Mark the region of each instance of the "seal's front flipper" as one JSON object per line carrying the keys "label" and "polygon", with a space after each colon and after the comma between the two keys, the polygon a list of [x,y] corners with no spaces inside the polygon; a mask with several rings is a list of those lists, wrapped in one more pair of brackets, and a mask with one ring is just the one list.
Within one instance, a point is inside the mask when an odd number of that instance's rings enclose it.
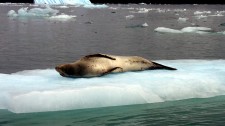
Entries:
{"label": "seal's front flipper", "polygon": [[119,67],[115,67],[111,69],[110,69],[106,72],[101,75],[102,76],[110,73],[114,73],[123,72],[123,68]]}
{"label": "seal's front flipper", "polygon": [[178,69],[166,66],[163,65],[155,62],[151,62],[153,63],[153,66],[148,69],[150,70],[159,69],[172,70],[176,70]]}
{"label": "seal's front flipper", "polygon": [[94,55],[89,55],[85,56],[86,58],[97,57],[107,58],[112,60],[116,60],[116,59],[110,56],[102,54],[92,54]]}

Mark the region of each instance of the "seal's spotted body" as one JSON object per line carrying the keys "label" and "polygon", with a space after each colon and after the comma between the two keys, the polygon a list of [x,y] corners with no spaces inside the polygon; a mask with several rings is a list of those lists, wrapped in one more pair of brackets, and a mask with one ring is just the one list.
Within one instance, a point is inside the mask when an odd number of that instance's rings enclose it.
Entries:
{"label": "seal's spotted body", "polygon": [[90,77],[101,76],[110,73],[114,73],[132,71],[136,71],[154,69],[158,69],[177,70],[174,68],[169,67],[153,62],[148,60],[141,57],[135,56],[120,56],[101,54],[94,54],[92,55],[88,55],[73,63],[60,65],[55,68],[60,74],[61,75],[65,77]]}

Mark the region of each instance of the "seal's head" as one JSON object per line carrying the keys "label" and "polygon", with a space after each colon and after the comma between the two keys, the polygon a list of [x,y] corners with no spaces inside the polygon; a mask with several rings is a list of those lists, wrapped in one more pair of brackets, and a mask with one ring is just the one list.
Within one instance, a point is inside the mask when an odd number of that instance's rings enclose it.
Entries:
{"label": "seal's head", "polygon": [[59,65],[55,67],[55,69],[61,76],[66,77],[73,77],[71,78],[83,76],[84,72],[82,71],[84,71],[84,67],[81,66],[83,65],[75,64],[61,64],[63,65]]}
{"label": "seal's head", "polygon": [[55,67],[55,69],[58,73],[59,72],[60,75],[64,77],[72,77],[74,74],[74,70],[71,64],[62,64],[64,65],[59,65]]}

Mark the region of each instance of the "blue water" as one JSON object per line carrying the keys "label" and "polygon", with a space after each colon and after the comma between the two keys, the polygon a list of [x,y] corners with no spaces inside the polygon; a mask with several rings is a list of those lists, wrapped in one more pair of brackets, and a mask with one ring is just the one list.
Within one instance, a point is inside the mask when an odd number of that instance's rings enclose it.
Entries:
{"label": "blue water", "polygon": [[17,114],[9,112],[5,110],[0,110],[0,124],[3,126],[14,125],[12,126],[29,125],[35,125],[40,126],[44,125],[67,126],[84,126],[88,125],[97,126],[109,126],[120,125],[124,126],[131,125],[190,125],[224,125],[224,121],[225,109],[224,107],[225,103],[225,96],[219,96],[211,98],[203,99],[193,99],[178,101],[158,103],[148,104],[134,105],[113,107],[86,109],[67,111],[49,112],[37,113],[33,113]]}
{"label": "blue water", "polygon": [[[104,8],[95,6],[90,8],[84,6],[70,5],[52,5],[47,7],[43,5],[11,4],[0,4],[0,38],[5,41],[0,41],[0,125],[83,125],[220,125],[224,124],[225,65],[224,44],[225,37],[224,33],[225,29],[223,25],[224,21],[225,7],[221,5],[128,5],[108,5]],[[118,74],[111,74],[98,78],[84,78],[74,79],[61,77],[54,69],[55,65],[71,62],[78,59],[82,56],[95,53],[102,53],[120,55],[138,55],[165,65],[177,68],[177,71],[156,70],[152,71],[130,72]],[[206,34],[199,34],[192,32],[177,34],[165,32],[159,33],[154,31],[157,27],[162,27],[174,29],[180,29],[188,27],[199,27],[209,27],[213,31]],[[188,18],[187,21],[180,21],[181,18]]]}

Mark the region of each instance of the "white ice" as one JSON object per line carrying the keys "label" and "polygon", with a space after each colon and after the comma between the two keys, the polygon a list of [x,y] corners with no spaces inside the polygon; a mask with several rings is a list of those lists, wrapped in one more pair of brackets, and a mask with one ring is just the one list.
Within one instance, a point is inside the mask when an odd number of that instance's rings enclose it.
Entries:
{"label": "white ice", "polygon": [[196,11],[195,10],[194,15],[196,15],[209,14],[211,14],[211,11]]}
{"label": "white ice", "polygon": [[149,25],[145,22],[146,23],[142,24],[142,27],[148,27]]}
{"label": "white ice", "polygon": [[206,98],[221,95],[225,95],[225,60],[166,60],[164,61],[156,61],[159,63],[177,68],[177,71],[159,70],[153,70],[137,72],[129,72],[118,74],[110,74],[102,77],[90,78],[80,78],[74,79],[61,77],[54,69],[30,70],[9,74],[0,73],[0,108],[9,110],[16,113],[22,113],[65,110],[101,107],[137,104],[160,102],[178,100],[192,98]]}
{"label": "white ice", "polygon": [[211,28],[203,27],[187,27],[183,28],[180,30],[173,29],[164,27],[159,27],[155,29],[156,32],[165,33],[193,33],[202,34],[211,33],[213,30]]}
{"label": "white ice", "polygon": [[36,4],[40,4],[55,5],[80,5],[86,8],[104,8],[108,7],[108,6],[104,4],[100,5],[98,5],[92,4],[90,0],[34,0],[35,5]]}
{"label": "white ice", "polygon": [[164,27],[159,27],[154,30],[154,31],[162,33],[184,33],[180,30],[178,30]]}
{"label": "white ice", "polygon": [[134,15],[129,15],[125,16],[126,19],[129,20],[134,18]]}
{"label": "white ice", "polygon": [[75,18],[77,16],[73,15],[59,14],[61,15],[52,16],[48,18],[51,20],[63,21],[67,21]]}
{"label": "white ice", "polygon": [[190,18],[185,18],[179,17],[178,20],[180,22],[185,22]]}
{"label": "white ice", "polygon": [[11,10],[8,12],[8,16],[13,17],[35,17],[33,16],[40,17],[45,17],[52,16],[56,15],[59,11],[55,9],[53,9],[48,6],[45,7],[47,8],[36,8],[28,9],[28,7],[20,8],[17,13],[13,10]]}
{"label": "white ice", "polygon": [[90,1],[91,0],[34,0],[34,3],[37,4],[68,4],[72,5],[79,4],[79,5],[92,4]]}

